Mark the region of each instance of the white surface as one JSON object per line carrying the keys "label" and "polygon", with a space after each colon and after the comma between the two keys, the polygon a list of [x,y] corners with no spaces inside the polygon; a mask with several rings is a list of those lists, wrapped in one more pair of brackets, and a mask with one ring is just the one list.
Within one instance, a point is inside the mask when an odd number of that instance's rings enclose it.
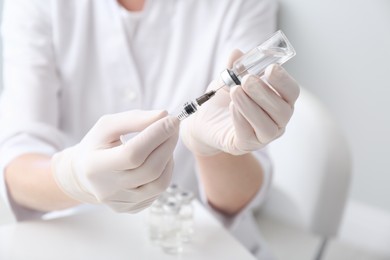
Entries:
{"label": "white surface", "polygon": [[[267,241],[268,246],[279,260],[313,260],[320,245],[320,238],[313,234],[306,232],[301,229],[273,219],[263,217],[258,220],[264,237]],[[357,215],[349,216],[351,205],[348,204],[345,220],[349,220],[347,226],[355,226],[355,230],[347,230],[351,234],[347,237],[355,236],[354,240],[367,241],[366,245],[359,245],[351,241],[347,241],[344,233],[346,230],[341,231],[341,238],[330,240],[324,253],[323,260],[389,260],[390,256],[389,254],[368,247],[368,245],[378,242],[383,245],[386,240],[378,241],[378,236],[372,236],[372,232],[369,231],[367,235],[360,227],[352,224],[357,222],[349,217],[357,218]],[[361,213],[365,216],[367,216],[366,208]],[[377,215],[375,218],[367,221],[372,221],[381,217]],[[375,222],[370,225],[376,226]],[[390,221],[390,217],[386,220]]]}
{"label": "white surface", "polygon": [[303,229],[297,227],[263,215],[261,218],[258,218],[258,222],[263,235],[270,249],[278,260],[313,260],[321,241],[318,235],[313,234],[303,230]]}
{"label": "white surface", "polygon": [[342,227],[340,231],[339,240],[342,242],[369,252],[375,252],[379,255],[386,255],[390,260],[390,212],[355,201],[349,201],[346,208],[346,212],[343,221]]}
{"label": "white surface", "polygon": [[11,213],[7,207],[6,206],[2,199],[0,197],[0,226],[5,224],[9,224],[15,221]]}
{"label": "white surface", "polygon": [[81,259],[105,260],[110,259],[157,259],[161,260],[178,259],[201,260],[213,259],[236,260],[255,259],[252,255],[221,226],[200,204],[196,202],[196,231],[193,242],[185,247],[181,256],[177,256],[165,254],[159,247],[152,246],[147,238],[146,223],[146,211],[133,215],[115,213],[107,209],[95,209],[75,216],[47,221],[37,221],[8,225],[0,227],[0,260],[15,259],[26,259],[53,260],[70,259],[74,260]]}
{"label": "white surface", "polygon": [[350,200],[347,205],[345,214],[340,232],[339,237],[329,243],[328,248],[324,256],[324,260],[342,260],[346,259],[363,260],[390,260],[390,216],[389,212],[357,201]]}
{"label": "white surface", "polygon": [[287,62],[285,67],[307,88],[312,91],[326,104],[336,117],[345,132],[353,154],[353,164],[354,174],[351,193],[353,199],[390,210],[390,176],[389,172],[390,164],[388,148],[390,144],[390,103],[388,99],[390,95],[389,73],[390,47],[390,0],[346,0],[342,1],[280,0],[281,4],[280,15],[280,26],[286,34],[297,51],[297,55],[291,61]]}
{"label": "white surface", "polygon": [[379,253],[362,249],[352,245],[337,241],[331,241],[325,254],[323,260],[347,260],[351,259],[356,260],[389,260],[390,256],[383,255]]}

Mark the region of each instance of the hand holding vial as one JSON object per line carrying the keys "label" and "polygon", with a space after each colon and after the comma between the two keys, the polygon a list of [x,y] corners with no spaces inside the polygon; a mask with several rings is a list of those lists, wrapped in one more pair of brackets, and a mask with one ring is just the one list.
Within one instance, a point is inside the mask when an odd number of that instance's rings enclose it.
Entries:
{"label": "hand holding vial", "polygon": [[[283,63],[295,54],[287,39],[278,40],[275,47],[268,46],[266,54],[263,45],[273,41],[271,39],[245,55],[238,51],[232,53],[228,69],[221,73],[221,78],[217,81],[212,81],[207,90],[216,93],[210,102],[204,103],[198,112],[182,122],[182,138],[187,147],[197,155],[210,156],[222,152],[237,155],[243,154],[263,148],[268,143],[282,135],[288,122],[292,115],[294,104],[299,95],[299,85],[279,64]],[[287,57],[280,57],[287,53]]]}
{"label": "hand holding vial", "polygon": [[216,94],[216,92],[224,87],[233,87],[240,84],[244,76],[249,74],[253,75],[262,76],[268,65],[277,64],[281,65],[290,59],[295,56],[296,52],[282,31],[279,30],[272,35],[268,40],[245,54],[241,54],[239,58],[233,60],[234,64],[228,67],[232,69],[226,69],[221,72],[219,86],[205,93],[194,101],[186,102],[181,113],[177,116],[179,120],[183,120],[198,110],[198,108],[206,102]]}

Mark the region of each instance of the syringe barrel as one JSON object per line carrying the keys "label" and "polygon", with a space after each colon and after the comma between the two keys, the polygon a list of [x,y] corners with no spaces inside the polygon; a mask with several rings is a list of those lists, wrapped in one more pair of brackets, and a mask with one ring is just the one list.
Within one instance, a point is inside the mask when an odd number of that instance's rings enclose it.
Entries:
{"label": "syringe barrel", "polygon": [[283,32],[279,30],[273,34],[270,38],[260,45],[245,54],[234,62],[231,70],[224,70],[221,74],[221,79],[226,85],[231,87],[239,84],[244,76],[248,74],[260,76],[262,75],[267,67],[272,64],[277,64],[281,65],[294,56],[296,53],[293,47]]}

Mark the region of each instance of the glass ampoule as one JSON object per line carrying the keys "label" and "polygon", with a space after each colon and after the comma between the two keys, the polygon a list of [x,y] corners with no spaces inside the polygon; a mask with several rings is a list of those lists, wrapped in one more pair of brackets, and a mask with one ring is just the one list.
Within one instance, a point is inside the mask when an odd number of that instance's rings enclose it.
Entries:
{"label": "glass ampoule", "polygon": [[181,221],[179,217],[180,204],[171,198],[169,201],[164,204],[163,208],[164,212],[162,224],[162,236],[160,245],[164,252],[171,254],[177,254],[183,252],[183,242],[181,236]]}
{"label": "glass ampoule", "polygon": [[169,185],[165,192],[165,196],[168,197],[173,196],[171,197],[175,197],[177,193],[181,192],[180,191],[180,187],[175,183],[173,183]]}
{"label": "glass ampoule", "polygon": [[218,90],[226,86],[229,87],[240,85],[244,76],[249,74],[261,77],[267,67],[272,64],[277,64],[281,65],[296,55],[296,52],[283,32],[279,30],[272,35],[268,40],[246,53],[234,62],[232,68],[223,70],[220,75],[221,84],[217,89],[207,92],[195,100],[185,103],[183,109],[179,115],[177,116],[179,120],[185,119],[198,110],[200,106],[213,97]]}
{"label": "glass ampoule", "polygon": [[164,196],[160,196],[157,200],[155,200],[149,209],[148,216],[148,228],[149,238],[153,245],[158,245],[161,243],[162,235],[162,230],[164,211],[163,207],[165,203],[166,200]]}
{"label": "glass ampoule", "polygon": [[182,191],[176,195],[177,200],[180,204],[179,219],[180,217],[181,222],[182,236],[181,234],[182,241],[186,243],[192,240],[195,228],[194,221],[194,209],[193,205],[194,195],[192,192],[188,191]]}
{"label": "glass ampoule", "polygon": [[270,38],[260,45],[246,53],[234,62],[231,69],[226,69],[219,75],[225,86],[232,87],[236,85],[240,85],[244,76],[249,74],[253,75],[262,76],[267,67],[272,64],[277,64],[281,65],[296,55],[296,52],[283,32],[279,30],[273,34]]}

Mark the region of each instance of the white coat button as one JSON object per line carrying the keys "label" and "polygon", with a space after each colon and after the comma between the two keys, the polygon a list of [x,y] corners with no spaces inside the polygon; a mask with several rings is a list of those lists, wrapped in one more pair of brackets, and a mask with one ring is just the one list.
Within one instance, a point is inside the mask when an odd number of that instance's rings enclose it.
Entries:
{"label": "white coat button", "polygon": [[134,101],[137,97],[137,96],[136,92],[131,90],[127,90],[124,95],[125,99],[129,101]]}

